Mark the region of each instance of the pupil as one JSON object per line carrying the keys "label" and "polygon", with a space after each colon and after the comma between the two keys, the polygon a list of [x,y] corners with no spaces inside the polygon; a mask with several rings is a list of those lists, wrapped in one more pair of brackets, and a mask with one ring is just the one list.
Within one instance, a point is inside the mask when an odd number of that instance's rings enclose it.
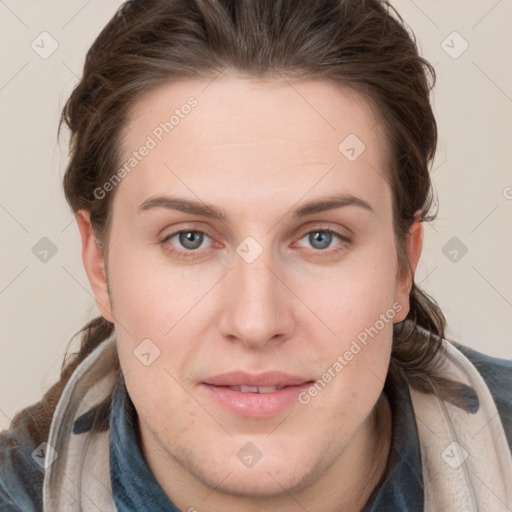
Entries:
{"label": "pupil", "polygon": [[310,241],[313,247],[320,249],[323,249],[329,246],[332,238],[331,234],[325,231],[318,231],[310,234]]}
{"label": "pupil", "polygon": [[180,234],[180,242],[185,248],[190,249],[195,249],[201,246],[203,237],[202,233],[195,232],[191,231],[192,232],[185,232]]}

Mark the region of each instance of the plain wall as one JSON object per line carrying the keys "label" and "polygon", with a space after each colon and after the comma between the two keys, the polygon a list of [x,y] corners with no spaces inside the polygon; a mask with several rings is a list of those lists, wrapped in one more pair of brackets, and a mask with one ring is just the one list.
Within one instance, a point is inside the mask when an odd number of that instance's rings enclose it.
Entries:
{"label": "plain wall", "polygon": [[[67,159],[66,133],[58,146],[57,129],[61,109],[79,77],[87,49],[121,2],[112,0],[78,1],[49,1],[6,0],[0,3],[0,57],[1,159],[0,222],[2,237],[0,280],[1,341],[0,350],[0,429],[7,427],[16,410],[35,402],[56,381],[69,339],[89,319],[98,314],[82,264],[79,232],[62,194],[61,181]],[[511,231],[512,203],[511,143],[512,109],[512,69],[510,65],[512,2],[491,0],[399,0],[392,2],[416,34],[422,54],[435,66],[438,78],[433,101],[439,128],[439,147],[432,173],[440,204],[438,220],[425,230],[424,252],[415,279],[442,307],[449,321],[448,334],[460,342],[488,354],[512,359],[511,335],[512,325],[512,242]],[[48,32],[59,46],[47,59],[39,55],[51,51],[52,40],[41,32]],[[46,263],[40,260],[41,250],[49,250]],[[78,339],[70,347],[77,348]]]}

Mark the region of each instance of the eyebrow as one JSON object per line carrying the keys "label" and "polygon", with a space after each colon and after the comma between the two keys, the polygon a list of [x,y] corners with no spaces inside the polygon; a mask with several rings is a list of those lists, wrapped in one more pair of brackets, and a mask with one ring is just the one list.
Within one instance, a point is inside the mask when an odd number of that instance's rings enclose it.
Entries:
{"label": "eyebrow", "polygon": [[[185,212],[223,221],[227,221],[227,216],[224,211],[213,206],[195,200],[173,196],[161,195],[158,195],[147,198],[138,208],[138,213],[157,208],[163,208]],[[324,198],[313,200],[299,207],[292,211],[292,217],[301,218],[309,215],[347,206],[356,206],[367,210],[375,214],[375,211],[369,203],[359,197],[349,194],[324,197]]]}

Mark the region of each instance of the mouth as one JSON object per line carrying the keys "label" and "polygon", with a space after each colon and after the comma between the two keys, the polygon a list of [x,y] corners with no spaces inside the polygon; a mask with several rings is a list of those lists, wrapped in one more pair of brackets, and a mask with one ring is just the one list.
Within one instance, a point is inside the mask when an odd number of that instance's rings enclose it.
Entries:
{"label": "mouth", "polygon": [[311,386],[314,380],[280,372],[267,372],[259,375],[249,374],[245,372],[231,372],[209,378],[201,383],[200,387],[213,399],[215,403],[225,411],[235,415],[253,418],[267,418],[286,412],[297,403],[299,394]]}

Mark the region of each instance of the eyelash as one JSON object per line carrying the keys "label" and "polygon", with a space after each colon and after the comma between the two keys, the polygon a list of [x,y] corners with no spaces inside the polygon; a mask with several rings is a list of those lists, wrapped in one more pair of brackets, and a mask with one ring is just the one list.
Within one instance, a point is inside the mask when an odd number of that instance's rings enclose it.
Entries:
{"label": "eyelash", "polygon": [[[206,232],[198,229],[182,229],[163,237],[159,240],[159,244],[168,252],[180,258],[189,259],[194,259],[202,256],[200,249],[192,250],[169,248],[170,243],[170,239],[179,234],[191,232],[205,235],[213,240]],[[331,229],[325,228],[317,228],[305,232],[297,239],[300,240],[309,234],[319,232],[331,234],[340,239],[340,243],[332,249],[311,249],[326,258],[334,258],[347,249],[347,246],[351,244],[351,239]]]}

